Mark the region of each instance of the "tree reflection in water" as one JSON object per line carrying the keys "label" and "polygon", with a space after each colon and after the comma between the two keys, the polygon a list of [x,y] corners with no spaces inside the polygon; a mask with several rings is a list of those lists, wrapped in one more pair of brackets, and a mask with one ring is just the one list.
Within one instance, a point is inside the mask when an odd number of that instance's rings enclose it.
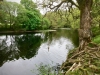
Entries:
{"label": "tree reflection in water", "polygon": [[[77,46],[78,46],[78,38],[77,31],[72,30],[68,29],[63,29],[65,30],[60,29],[54,32],[48,32],[38,33],[30,34],[14,35],[1,35],[0,38],[0,70],[1,68],[0,72],[4,73],[4,75],[7,73],[9,75],[13,75],[11,74],[13,72],[14,74],[18,73],[18,75],[22,75],[23,74],[25,75],[27,72],[27,75],[37,75],[35,74],[30,74],[30,72],[26,70],[28,67],[28,70],[31,69],[35,68],[35,64],[39,65],[42,62],[45,64],[43,65],[47,64],[52,63],[53,60],[54,64],[53,65],[57,63],[61,63],[60,64],[66,59],[66,56],[69,50]],[[13,69],[16,68],[16,71],[9,70],[12,72],[10,73],[9,73],[8,69],[11,67],[11,65]],[[13,62],[12,61],[12,60],[17,60]],[[24,74],[23,72],[25,69],[25,72]],[[8,61],[11,61],[9,64]],[[20,67],[20,68],[18,67],[19,65]],[[26,64],[24,65],[22,64]],[[6,69],[6,73],[5,71]],[[27,64],[27,66],[26,65]]]}
{"label": "tree reflection in water", "polygon": [[36,55],[37,51],[41,44],[42,40],[41,36],[33,34],[25,34],[21,35],[11,35],[1,36],[0,39],[0,66],[1,66],[6,62],[9,60],[10,61],[16,59],[18,60],[19,58],[28,59],[29,59]]}

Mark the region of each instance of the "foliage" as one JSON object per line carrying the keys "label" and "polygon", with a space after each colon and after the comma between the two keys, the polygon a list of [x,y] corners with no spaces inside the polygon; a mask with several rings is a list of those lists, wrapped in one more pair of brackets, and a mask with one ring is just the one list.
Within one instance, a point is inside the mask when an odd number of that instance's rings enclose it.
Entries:
{"label": "foliage", "polygon": [[[39,64],[41,65],[36,65],[38,72],[38,74],[36,75],[63,75],[63,73],[59,70],[58,70],[57,66],[58,65],[54,66],[49,65],[51,64],[45,65],[42,63]],[[35,73],[35,70],[32,70],[33,73]],[[59,69],[60,69],[60,68],[59,67]]]}
{"label": "foliage", "polygon": [[[78,13],[76,8],[75,10],[75,14],[73,11],[71,15],[68,11],[66,15],[66,11],[63,10],[58,12],[59,13],[53,12],[48,12],[46,16],[46,18],[42,18],[42,16],[39,11],[38,9],[37,11],[37,5],[31,0],[21,0],[21,4],[20,4],[13,2],[7,2],[5,1],[0,4],[4,4],[2,5],[2,9],[5,9],[3,10],[4,11],[0,10],[1,11],[0,13],[3,15],[1,16],[0,17],[1,20],[0,21],[2,24],[2,25],[4,24],[5,26],[13,28],[13,30],[17,30],[15,29],[20,30],[22,27],[22,30],[28,30],[43,29],[49,29],[63,27],[71,28],[69,27],[76,28],[77,28],[79,24],[78,25],[79,21],[79,10]],[[77,21],[76,19],[75,15],[76,17],[77,15]],[[73,17],[72,15],[74,15],[74,19]],[[9,9],[7,8],[8,6],[9,8]],[[12,11],[14,12],[9,12]],[[7,25],[9,24],[10,26]]]}
{"label": "foliage", "polygon": [[21,3],[23,4],[19,4],[15,2],[8,2],[6,1],[0,2],[0,21],[1,27],[0,25],[1,29],[3,27],[4,28],[5,26],[5,29],[9,29],[8,27],[13,30],[21,30],[19,29],[24,30],[33,30],[41,28],[40,26],[42,21],[42,17],[41,19],[42,16],[40,12],[37,8],[36,4],[31,0],[21,0]]}
{"label": "foliage", "polygon": [[18,4],[14,2],[1,2],[1,5],[0,3],[1,11],[0,9],[1,13],[1,23],[4,24],[5,24],[6,28],[9,23],[11,29],[11,26],[13,26],[15,22],[15,19],[17,15],[16,12],[17,12]]}
{"label": "foliage", "polygon": [[46,18],[43,18],[41,24],[42,29],[49,29],[50,25],[50,21]]}
{"label": "foliage", "polygon": [[98,44],[100,44],[100,37],[99,39],[100,35],[100,11],[99,7],[100,5],[100,1],[99,0],[95,0],[94,4],[93,5],[91,15],[92,13],[92,28],[93,42],[94,42]]}
{"label": "foliage", "polygon": [[68,11],[61,10],[63,11],[55,12],[49,12],[46,14],[46,18],[50,20],[51,25],[49,26],[52,28],[62,28],[60,27],[69,28],[78,28],[79,26],[79,13],[80,13],[78,9],[74,8],[72,12],[72,9],[70,14]]}
{"label": "foliage", "polygon": [[93,37],[98,36],[100,32],[100,28],[96,25],[94,26],[92,26],[92,35]]}
{"label": "foliage", "polygon": [[40,12],[36,9],[36,7],[35,3],[31,0],[21,0],[21,4],[25,7],[26,11],[24,13],[26,14],[24,16],[26,17],[25,20],[22,21],[23,27],[27,30],[34,30],[39,28],[41,26],[39,26],[41,23],[41,16]]}
{"label": "foliage", "polygon": [[49,75],[47,74],[52,75],[53,75],[53,72],[52,74],[51,69],[49,65],[40,65],[38,69],[39,73],[39,75]]}
{"label": "foliage", "polygon": [[22,0],[20,1],[21,3],[25,8],[25,9],[29,10],[33,10],[37,8],[37,5],[31,0]]}
{"label": "foliage", "polygon": [[94,44],[95,43],[100,44],[100,35],[99,35],[95,37],[93,39]]}
{"label": "foliage", "polygon": [[[40,24],[41,24],[41,17],[40,16],[37,16],[38,12],[37,11],[32,12],[32,11],[28,11],[26,10],[26,12],[24,16],[24,18],[23,18],[24,20],[22,21],[22,24],[23,24],[22,26],[23,26],[23,28],[25,28],[26,30],[34,30],[34,29],[38,29]],[[24,18],[25,18],[25,19]]]}
{"label": "foliage", "polygon": [[92,17],[92,29],[93,35],[94,37],[98,35],[99,35],[100,31],[100,12],[99,5],[100,7],[99,3],[100,5],[100,1],[98,0],[95,2],[94,3],[92,9],[92,13],[91,11]]}

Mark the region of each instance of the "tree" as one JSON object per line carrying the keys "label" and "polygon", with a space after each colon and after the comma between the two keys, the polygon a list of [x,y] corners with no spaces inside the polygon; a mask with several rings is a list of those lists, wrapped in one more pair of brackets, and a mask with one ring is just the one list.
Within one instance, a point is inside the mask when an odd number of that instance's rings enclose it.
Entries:
{"label": "tree", "polygon": [[31,0],[22,0],[20,1],[21,3],[25,8],[25,9],[29,10],[33,10],[37,8],[36,4]]}
{"label": "tree", "polygon": [[77,0],[78,4],[79,4],[80,14],[80,25],[79,36],[80,46],[80,50],[84,49],[87,44],[87,43],[91,42],[91,13],[90,13],[92,6],[93,0],[82,0],[84,1]]}
{"label": "tree", "polygon": [[93,2],[93,0],[76,0],[76,2],[75,2],[72,0],[47,0],[49,1],[45,0],[43,2],[43,7],[47,7],[51,9],[53,9],[53,11],[57,11],[61,9],[64,9],[69,11],[70,13],[70,9],[75,8],[75,7],[79,8],[80,12],[80,22],[79,37],[79,44],[80,42],[79,46],[79,50],[83,50],[88,43],[91,42],[91,15],[90,11],[91,13],[91,9]]}
{"label": "tree", "polygon": [[[18,16],[19,18],[24,17],[22,22],[21,22],[23,24],[23,26],[26,30],[35,30],[35,29],[38,29],[40,27],[40,24],[41,24],[41,14],[40,14],[40,11],[37,8],[36,4],[32,0],[21,0],[21,3],[24,7],[25,8],[25,11],[23,13],[19,13],[20,17]],[[24,16],[21,16],[24,13]],[[21,14],[21,15],[20,14]]]}
{"label": "tree", "polygon": [[25,30],[33,30],[38,29],[41,23],[41,17],[39,15],[35,15],[39,13],[35,11],[34,12],[30,11],[26,11],[26,17],[27,17],[23,23],[25,28],[27,29]]}
{"label": "tree", "polygon": [[[60,6],[61,8],[62,4],[64,4],[63,9],[65,5],[66,8],[67,6],[67,9],[70,13],[70,9],[74,8],[76,6],[78,9],[79,7],[80,13],[80,22],[79,37],[79,48],[75,49],[71,51],[70,52],[64,64],[63,62],[61,69],[67,71],[63,73],[66,75],[85,75],[100,74],[100,64],[99,66],[100,58],[96,55],[100,53],[100,49],[97,49],[100,47],[96,44],[91,43],[91,19],[92,21],[91,14],[92,6],[94,2],[94,1],[98,1],[100,0],[76,0],[77,2],[77,3],[72,0],[60,0],[62,1],[56,0],[56,2],[53,0],[48,0],[51,2],[47,2],[50,4],[44,4],[44,6],[46,6],[57,11],[61,9]],[[58,2],[58,4],[55,3]],[[74,4],[74,7],[73,6]]]}
{"label": "tree", "polygon": [[[2,22],[6,24],[6,25],[10,24],[10,28],[15,24],[15,20],[17,15],[18,7],[19,6],[18,3],[13,2],[9,2],[3,1],[5,2],[2,2],[0,6],[2,10],[1,9],[2,13],[1,11],[2,15],[2,19],[3,21]],[[4,18],[3,16],[4,13]],[[6,22],[7,23],[5,23],[5,22]]]}
{"label": "tree", "polygon": [[72,9],[74,10],[70,10],[70,12],[68,12],[64,10],[59,10],[59,12],[55,12],[51,11],[52,12],[47,12],[45,17],[51,22],[50,28],[58,28],[62,27],[63,29],[63,27],[68,28],[79,28],[79,15],[80,13],[78,9],[76,8]]}
{"label": "tree", "polygon": [[4,2],[0,2],[0,23],[4,24],[4,22],[6,27],[7,24],[7,15],[4,9],[5,7],[5,6]]}
{"label": "tree", "polygon": [[50,21],[46,18],[42,18],[41,27],[43,29],[50,29]]}

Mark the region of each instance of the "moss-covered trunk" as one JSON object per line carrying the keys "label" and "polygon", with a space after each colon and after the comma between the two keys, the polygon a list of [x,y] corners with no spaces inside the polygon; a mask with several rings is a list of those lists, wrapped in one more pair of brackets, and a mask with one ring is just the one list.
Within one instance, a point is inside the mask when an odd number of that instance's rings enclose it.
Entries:
{"label": "moss-covered trunk", "polygon": [[80,50],[84,49],[87,44],[91,41],[91,13],[90,13],[92,5],[92,0],[82,0],[82,2],[80,2],[79,6],[80,4],[80,23],[79,36],[79,50]]}

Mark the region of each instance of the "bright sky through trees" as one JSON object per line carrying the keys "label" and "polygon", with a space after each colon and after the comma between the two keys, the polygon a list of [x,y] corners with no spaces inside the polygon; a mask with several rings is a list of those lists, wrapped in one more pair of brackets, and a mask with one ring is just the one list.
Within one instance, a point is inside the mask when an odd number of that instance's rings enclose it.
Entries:
{"label": "bright sky through trees", "polygon": [[20,0],[6,0],[8,1],[20,3]]}

